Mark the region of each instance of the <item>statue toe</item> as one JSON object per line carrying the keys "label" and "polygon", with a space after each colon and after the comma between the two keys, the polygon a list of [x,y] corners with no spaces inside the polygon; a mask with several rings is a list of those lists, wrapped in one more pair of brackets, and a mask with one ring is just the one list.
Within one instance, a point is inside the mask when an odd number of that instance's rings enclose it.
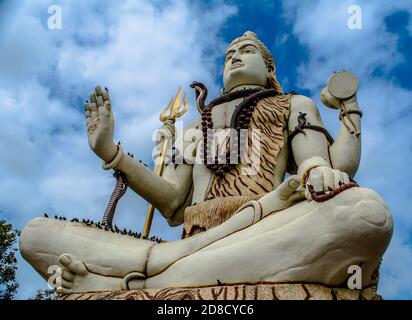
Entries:
{"label": "statue toe", "polygon": [[83,276],[87,274],[88,272],[86,267],[83,262],[76,258],[74,255],[70,254],[62,254],[59,259],[60,263],[66,268],[72,272],[77,275]]}

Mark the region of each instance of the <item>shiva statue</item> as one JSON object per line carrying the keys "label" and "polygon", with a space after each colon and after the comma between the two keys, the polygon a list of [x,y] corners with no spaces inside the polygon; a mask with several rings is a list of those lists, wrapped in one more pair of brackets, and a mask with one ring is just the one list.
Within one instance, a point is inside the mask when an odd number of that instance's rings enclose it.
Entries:
{"label": "shiva statue", "polygon": [[[121,172],[131,189],[159,210],[170,226],[183,226],[182,239],[174,241],[155,241],[146,237],[136,237],[126,232],[112,232],[114,228],[98,224],[38,217],[30,221],[21,233],[20,252],[40,275],[47,279],[49,266],[58,265],[59,293],[162,288],[202,287],[223,284],[294,282],[315,283],[338,287],[347,281],[349,265],[361,266],[363,287],[368,286],[391,239],[393,224],[389,208],[375,191],[359,187],[354,180],[360,162],[361,150],[361,112],[358,105],[356,91],[346,96],[332,93],[346,90],[347,80],[336,81],[322,90],[321,101],[327,106],[340,110],[340,129],[335,140],[325,129],[318,108],[312,99],[294,92],[285,93],[276,77],[275,61],[268,49],[253,32],[247,32],[231,42],[225,51],[222,95],[206,104],[208,89],[199,81],[190,85],[195,91],[199,119],[185,126],[184,133],[172,141],[169,151],[170,159],[163,167],[163,174],[159,176],[113,142],[114,121],[113,106],[107,90],[97,86],[85,106],[88,141],[92,150],[103,162],[103,169]],[[166,123],[160,130],[163,138],[174,137],[173,125]]]}

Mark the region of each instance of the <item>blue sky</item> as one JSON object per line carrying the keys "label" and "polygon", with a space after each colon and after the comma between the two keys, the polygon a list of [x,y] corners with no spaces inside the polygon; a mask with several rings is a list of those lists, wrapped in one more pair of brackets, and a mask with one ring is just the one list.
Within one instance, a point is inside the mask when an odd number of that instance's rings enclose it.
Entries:
{"label": "blue sky", "polygon": [[[412,100],[411,60],[412,38],[412,6],[410,1],[305,1],[290,0],[268,1],[110,1],[60,1],[39,0],[35,1],[0,1],[0,147],[0,215],[20,229],[30,219],[45,212],[72,217],[101,218],[114,182],[110,174],[101,170],[101,163],[88,148],[82,103],[96,84],[106,85],[110,90],[115,110],[117,140],[121,140],[124,147],[146,163],[151,164],[152,133],[159,125],[158,114],[181,83],[188,92],[192,107],[195,99],[188,85],[194,80],[208,84],[211,97],[217,95],[222,86],[221,73],[225,45],[247,30],[255,31],[271,50],[277,63],[277,76],[286,91],[295,91],[316,100],[327,129],[335,136],[339,125],[337,112],[326,108],[319,102],[319,94],[332,72],[343,69],[353,71],[360,79],[359,102],[364,115],[362,125],[362,162],[356,178],[359,184],[379,192],[391,208],[395,223],[393,239],[383,261],[379,291],[387,299],[412,299],[412,279],[409,274],[412,264],[411,166]],[[116,224],[136,230],[142,229],[147,203],[129,191],[118,207]],[[39,289],[46,288],[45,282],[19,257],[18,279],[20,283],[18,298],[29,298]],[[171,229],[158,214],[154,220],[153,233],[163,238],[178,239],[181,228]],[[63,26],[61,30],[47,29],[48,7],[56,3],[62,7]],[[351,30],[347,27],[348,7],[355,4],[362,8],[362,30]],[[196,117],[195,107],[190,109],[185,122]]]}

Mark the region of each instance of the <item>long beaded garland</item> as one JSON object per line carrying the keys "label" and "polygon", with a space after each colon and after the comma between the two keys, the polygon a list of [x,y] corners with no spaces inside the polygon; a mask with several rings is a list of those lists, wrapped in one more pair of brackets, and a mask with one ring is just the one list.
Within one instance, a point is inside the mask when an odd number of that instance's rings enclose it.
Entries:
{"label": "long beaded garland", "polygon": [[[201,115],[201,122],[203,137],[203,150],[201,150],[206,167],[212,171],[215,175],[219,177],[223,176],[225,172],[229,171],[233,165],[238,164],[244,151],[247,139],[241,139],[241,129],[248,129],[254,109],[259,100],[279,94],[273,89],[261,90],[263,89],[246,89],[237,91],[227,96],[223,96],[213,101],[206,107],[200,107]],[[236,108],[232,116],[230,127],[230,136],[227,140],[224,149],[225,159],[217,154],[213,157],[212,149],[214,136],[214,129],[212,117],[212,110],[214,106],[218,105],[220,101],[225,102],[237,99],[242,97],[246,97]],[[230,148],[230,152],[226,151]]]}

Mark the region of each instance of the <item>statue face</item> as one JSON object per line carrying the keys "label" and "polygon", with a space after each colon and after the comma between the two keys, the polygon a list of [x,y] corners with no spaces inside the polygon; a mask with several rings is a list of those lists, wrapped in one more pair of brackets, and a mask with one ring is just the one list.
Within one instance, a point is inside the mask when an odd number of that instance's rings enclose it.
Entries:
{"label": "statue face", "polygon": [[245,40],[233,45],[226,51],[224,68],[223,79],[224,85],[227,91],[229,91],[235,87],[242,85],[254,85],[267,86],[268,69],[258,47],[253,41]]}

